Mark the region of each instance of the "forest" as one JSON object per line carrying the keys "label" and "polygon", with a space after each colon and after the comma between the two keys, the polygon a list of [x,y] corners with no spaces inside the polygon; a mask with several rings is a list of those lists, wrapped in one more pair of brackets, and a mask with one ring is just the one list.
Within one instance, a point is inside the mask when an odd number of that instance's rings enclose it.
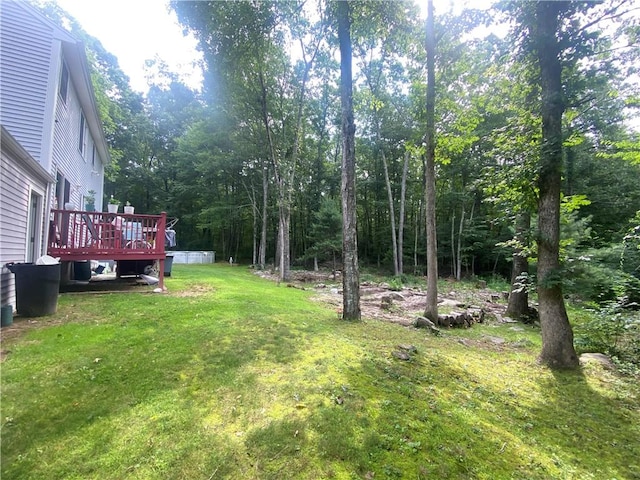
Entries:
{"label": "forest", "polygon": [[[351,87],[353,179],[356,258],[360,267],[402,278],[427,273],[428,239],[434,240],[438,276],[456,279],[497,276],[512,280],[514,292],[526,292],[533,284],[554,296],[570,296],[601,308],[636,308],[640,299],[640,20],[640,3],[630,0],[607,0],[600,2],[497,2],[485,9],[458,8],[438,2],[427,16],[426,2],[295,0],[236,2],[170,2],[182,25],[198,38],[205,80],[201,90],[192,90],[158,58],[148,60],[149,92],[133,92],[115,57],[54,3],[43,4],[48,16],[65,24],[85,41],[92,62],[94,86],[111,152],[104,194],[130,201],[140,213],[164,212],[180,219],[176,227],[181,250],[214,250],[217,257],[261,268],[277,267],[285,280],[291,268],[343,268],[343,219],[345,184],[344,87]],[[340,18],[348,32],[351,81],[346,83]],[[430,218],[435,232],[427,235]]]}

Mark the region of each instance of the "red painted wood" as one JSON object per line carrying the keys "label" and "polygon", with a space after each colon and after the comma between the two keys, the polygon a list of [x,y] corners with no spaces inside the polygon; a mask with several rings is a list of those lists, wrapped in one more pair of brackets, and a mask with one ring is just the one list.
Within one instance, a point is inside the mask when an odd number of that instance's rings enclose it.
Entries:
{"label": "red painted wood", "polygon": [[51,213],[49,230],[48,255],[58,258],[62,261],[95,260],[158,260],[160,268],[160,287],[163,288],[164,262],[166,257],[165,246],[166,212],[162,212],[160,215],[114,214],[103,212],[93,212],[53,209]]}

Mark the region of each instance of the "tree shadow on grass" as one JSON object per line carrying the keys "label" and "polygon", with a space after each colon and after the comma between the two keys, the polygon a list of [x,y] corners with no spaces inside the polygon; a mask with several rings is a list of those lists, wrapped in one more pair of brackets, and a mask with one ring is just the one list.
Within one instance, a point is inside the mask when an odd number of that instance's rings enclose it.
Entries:
{"label": "tree shadow on grass", "polygon": [[640,420],[637,398],[607,398],[591,387],[589,379],[579,372],[550,372],[541,367],[529,366],[537,376],[538,392],[532,395],[514,394],[504,385],[491,386],[469,371],[449,364],[437,356],[424,356],[410,363],[369,355],[348,373],[353,397],[312,416],[307,428],[308,438],[315,439],[313,447],[331,464],[349,464],[348,470],[363,477],[374,474],[376,478],[508,478],[546,479],[565,476],[603,478],[638,478],[639,430]]}
{"label": "tree shadow on grass", "polygon": [[[64,324],[55,326],[60,332],[57,337],[27,345],[23,353],[12,358],[3,367],[3,414],[11,418],[2,425],[2,475],[8,478],[56,478],[98,475],[113,468],[112,478],[149,475],[167,479],[173,475],[171,468],[184,469],[188,458],[178,459],[171,451],[192,441],[184,432],[201,436],[202,447],[217,453],[201,463],[217,470],[218,477],[234,463],[228,439],[209,430],[205,418],[218,400],[218,391],[238,387],[250,391],[255,381],[244,369],[258,359],[278,363],[292,363],[303,343],[304,328],[281,321],[249,320],[244,322],[224,321],[226,329],[215,326],[214,322],[164,323],[147,318],[99,325],[110,330],[110,334],[98,341],[88,335],[85,342],[66,332]],[[73,358],[46,364],[32,376],[18,380],[19,372],[11,372],[13,361],[29,363],[30,353],[43,359],[52,341],[64,349],[65,342],[77,353]],[[209,478],[200,472],[194,478]],[[74,333],[83,326],[74,325]]]}
{"label": "tree shadow on grass", "polygon": [[[532,418],[538,418],[544,437],[547,441],[550,452],[557,452],[553,460],[559,465],[567,464],[571,467],[591,472],[595,477],[610,478],[640,478],[640,405],[638,398],[621,395],[616,386],[621,380],[616,373],[604,370],[599,366],[586,366],[576,371],[551,371],[551,375],[540,377],[538,381],[539,387],[544,395],[544,402],[540,402],[531,408]],[[581,465],[585,458],[594,459],[590,465]]]}

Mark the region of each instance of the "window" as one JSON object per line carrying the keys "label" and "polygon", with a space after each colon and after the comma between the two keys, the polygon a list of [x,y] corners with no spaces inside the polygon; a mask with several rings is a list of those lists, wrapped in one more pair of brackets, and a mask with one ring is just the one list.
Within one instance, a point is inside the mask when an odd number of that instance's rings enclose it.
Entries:
{"label": "window", "polygon": [[87,130],[86,121],[83,113],[81,113],[80,120],[79,145],[78,146],[79,150],[83,157],[85,156],[86,149],[87,133],[86,128]]}
{"label": "window", "polygon": [[69,76],[69,72],[65,62],[63,62],[62,65],[60,78],[59,89],[59,94],[65,104],[66,104],[68,90]]}
{"label": "window", "polygon": [[42,212],[42,195],[37,192],[32,190],[30,196],[28,222],[26,262],[34,262],[39,257],[40,249],[40,242],[41,230],[40,226],[42,220],[41,216]]}

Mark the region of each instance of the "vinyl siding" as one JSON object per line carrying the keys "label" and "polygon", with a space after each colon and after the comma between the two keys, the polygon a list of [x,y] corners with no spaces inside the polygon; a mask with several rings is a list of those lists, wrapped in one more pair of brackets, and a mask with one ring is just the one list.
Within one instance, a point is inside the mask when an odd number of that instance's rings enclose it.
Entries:
{"label": "vinyl siding", "polygon": [[[49,190],[47,182],[43,177],[47,173],[42,170],[39,175],[33,170],[34,158],[31,167],[25,159],[28,155],[26,151],[15,149],[9,144],[3,132],[3,147],[0,152],[0,175],[2,179],[2,187],[0,191],[0,301],[1,305],[12,304],[15,310],[15,291],[14,276],[3,266],[9,262],[24,262],[26,258],[28,221],[28,210],[31,191],[36,190],[45,200]],[[47,217],[43,216],[40,220],[37,257],[45,253],[46,227],[45,222]]]}
{"label": "vinyl siding", "polygon": [[46,123],[47,96],[53,45],[53,31],[51,27],[28,13],[12,0],[2,0],[2,9],[0,35],[0,122],[36,161],[42,161],[42,153],[43,138],[50,128]]}
{"label": "vinyl siding", "polygon": [[[63,174],[70,182],[72,187],[70,202],[79,209],[83,206],[82,198],[90,189],[102,193],[102,176],[92,175],[92,153],[94,145],[94,141],[88,127],[85,132],[86,151],[84,157],[79,148],[81,107],[75,86],[70,79],[67,100],[66,104],[61,101],[57,102],[56,111],[56,122],[54,126],[53,151],[53,162],[59,172]],[[101,164],[98,154],[96,164]],[[102,170],[98,167],[97,172]],[[74,187],[80,185],[79,189]]]}

